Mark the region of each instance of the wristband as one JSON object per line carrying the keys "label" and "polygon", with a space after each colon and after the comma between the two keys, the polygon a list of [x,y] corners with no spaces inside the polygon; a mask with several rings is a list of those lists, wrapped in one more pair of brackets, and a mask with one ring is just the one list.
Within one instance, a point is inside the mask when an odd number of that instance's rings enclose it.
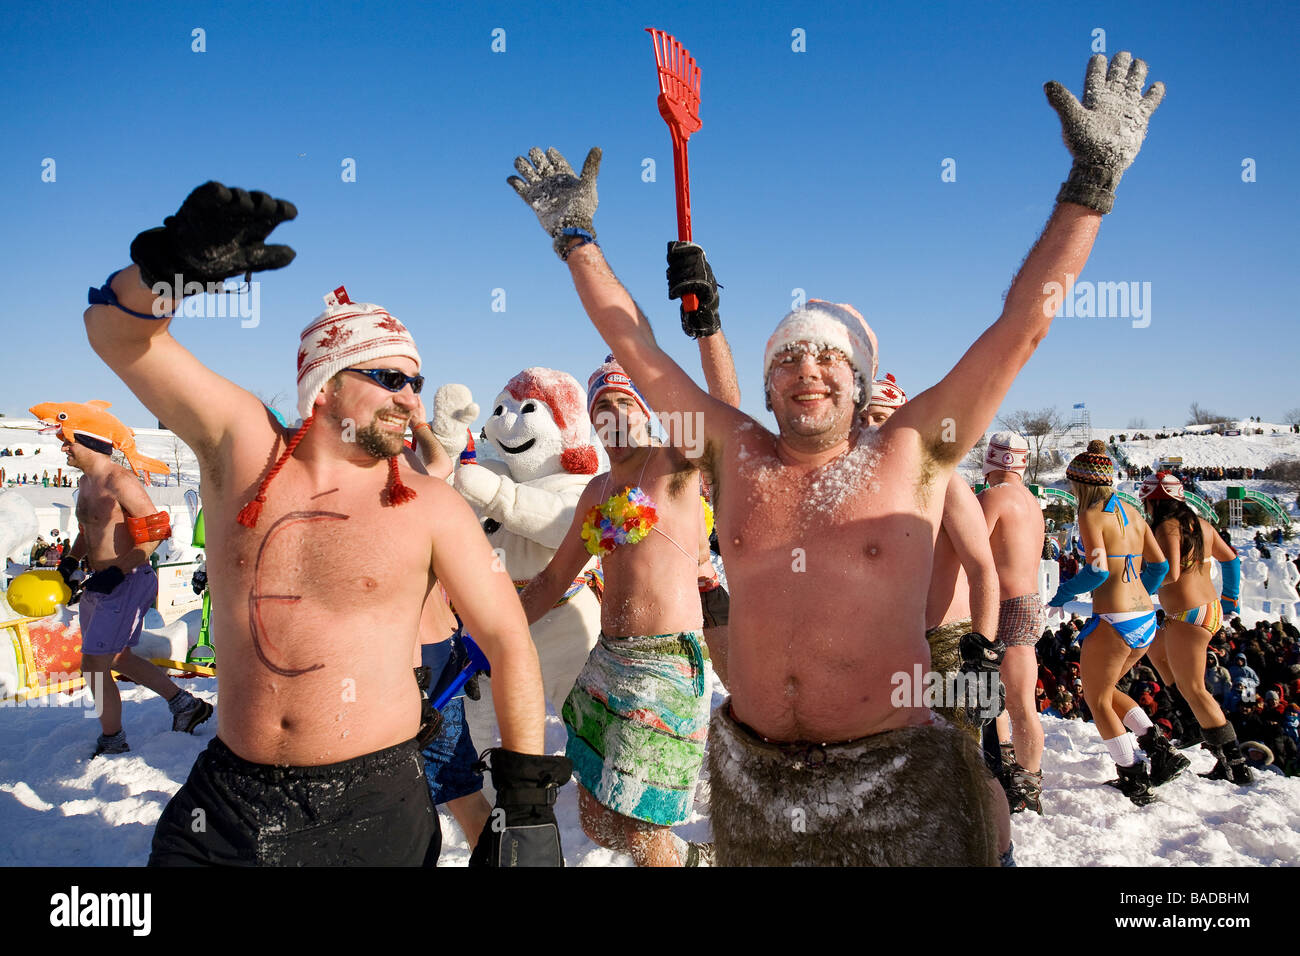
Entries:
{"label": "wristband", "polygon": [[87,300],[89,305],[105,305],[116,308],[134,317],[154,321],[171,318],[174,313],[168,313],[161,315],[155,315],[151,313],[141,313],[127,308],[121,304],[112,288],[113,279],[124,270],[118,270],[109,276],[104,285],[100,288],[92,287],[88,288]]}
{"label": "wristband", "polygon": [[127,527],[135,544],[143,544],[153,541],[164,541],[171,537],[170,519],[169,512],[159,511],[146,517],[126,517]]}
{"label": "wristband", "polygon": [[[599,245],[593,235],[580,227],[564,227],[555,238],[556,250],[562,260],[566,262],[572,251],[585,245],[590,244]],[[579,242],[571,246],[565,244],[568,238],[579,238]]]}

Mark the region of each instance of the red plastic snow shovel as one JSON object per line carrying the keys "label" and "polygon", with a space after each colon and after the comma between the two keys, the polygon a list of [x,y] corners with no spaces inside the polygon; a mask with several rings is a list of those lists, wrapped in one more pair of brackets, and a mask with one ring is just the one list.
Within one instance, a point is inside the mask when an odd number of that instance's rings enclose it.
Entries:
{"label": "red plastic snow shovel", "polygon": [[[700,70],[689,53],[674,37],[660,30],[645,28],[651,35],[655,54],[660,90],[657,102],[660,113],[669,127],[673,146],[674,166],[679,241],[690,241],[692,236],[691,223],[687,142],[691,134],[699,130],[702,124],[699,118],[700,92]],[[682,308],[686,313],[698,309],[698,298],[691,293],[682,297]]]}

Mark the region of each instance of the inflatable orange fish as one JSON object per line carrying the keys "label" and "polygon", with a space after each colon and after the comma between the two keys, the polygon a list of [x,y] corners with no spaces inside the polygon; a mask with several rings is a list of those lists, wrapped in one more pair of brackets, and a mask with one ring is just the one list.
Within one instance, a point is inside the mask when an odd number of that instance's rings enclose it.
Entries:
{"label": "inflatable orange fish", "polygon": [[106,411],[112,404],[101,400],[94,400],[87,403],[43,403],[29,409],[30,414],[47,425],[40,430],[41,434],[59,433],[67,442],[75,442],[77,434],[108,443],[122,452],[132,469],[139,477],[147,479],[148,474],[170,474],[167,463],[143,455],[138,452],[132,430]]}

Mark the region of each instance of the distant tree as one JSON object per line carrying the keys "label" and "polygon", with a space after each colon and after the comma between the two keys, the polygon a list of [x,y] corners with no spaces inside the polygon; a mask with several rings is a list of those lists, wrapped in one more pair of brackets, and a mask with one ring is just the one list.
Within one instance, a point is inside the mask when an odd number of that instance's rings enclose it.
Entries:
{"label": "distant tree", "polygon": [[983,463],[987,447],[987,439],[982,436],[979,440],[966,456],[965,463],[967,466],[975,468],[982,468]]}
{"label": "distant tree", "polygon": [[1043,447],[1049,437],[1063,425],[1063,419],[1055,407],[1036,410],[1017,410],[999,418],[999,423],[1008,429],[1019,433],[1029,441],[1031,448],[1028,465],[1027,483],[1037,483],[1040,470],[1045,463],[1043,459]]}
{"label": "distant tree", "polygon": [[1224,423],[1230,421],[1229,417],[1200,406],[1197,402],[1192,402],[1189,411],[1189,416],[1186,425],[1208,425]]}
{"label": "distant tree", "polygon": [[1300,425],[1300,407],[1287,410],[1283,415],[1283,422],[1290,425]]}
{"label": "distant tree", "polygon": [[1271,463],[1268,467],[1268,472],[1273,480],[1283,485],[1292,491],[1300,493],[1300,460],[1290,459],[1279,459]]}
{"label": "distant tree", "polygon": [[176,478],[178,486],[181,482],[183,453],[188,451],[188,446],[177,437],[172,438],[171,448],[173,463],[173,474]]}
{"label": "distant tree", "polygon": [[1130,430],[1139,430],[1147,428],[1147,423],[1145,419],[1139,417],[1137,418],[1131,418],[1126,427]]}
{"label": "distant tree", "polygon": [[259,400],[266,406],[274,410],[283,416],[287,422],[293,423],[294,416],[286,415],[280,405],[288,398],[287,392],[280,391],[268,396],[261,392],[255,393]]}

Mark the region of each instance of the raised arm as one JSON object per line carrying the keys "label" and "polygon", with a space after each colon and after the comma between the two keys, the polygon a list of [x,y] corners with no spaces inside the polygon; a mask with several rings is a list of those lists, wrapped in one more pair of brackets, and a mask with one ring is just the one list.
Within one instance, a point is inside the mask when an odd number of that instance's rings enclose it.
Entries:
{"label": "raised arm", "polygon": [[138,234],[131,247],[132,265],[118,271],[100,288],[91,290],[84,318],[89,344],[152,413],[204,459],[242,422],[266,419],[265,409],[256,397],[208,369],[170,335],[170,316],[186,295],[218,289],[223,279],[251,272],[284,267],[295,257],[288,246],[267,246],[262,242],[276,225],[297,215],[293,205],[259,192],[249,193],[210,181],[192,192],[175,215],[166,218],[164,226]]}
{"label": "raised arm", "polygon": [[417,395],[416,408],[411,421],[412,437],[421,465],[427,473],[442,480],[446,480],[452,475],[454,464],[443,446],[436,438],[431,426],[427,420],[425,408],[421,399]]}
{"label": "raised arm", "polygon": [[896,414],[894,418],[919,430],[937,460],[956,464],[987,429],[1014,380],[1048,332],[1052,318],[1088,259],[1103,214],[1112,210],[1115,184],[1136,156],[1146,132],[1148,121],[1164,94],[1163,84],[1155,82],[1143,96],[1147,65],[1123,52],[1114,55],[1108,72],[1104,55],[1093,56],[1088,65],[1082,104],[1057,82],[1045,86],[1048,100],[1061,118],[1065,141],[1075,160],[1069,178],[1058,193],[1056,206],[1044,230],[1012,282],[1000,317],[974,344],[940,383],[916,398]]}
{"label": "raised arm", "polygon": [[702,248],[693,242],[669,242],[667,257],[667,274],[669,299],[678,299],[693,294],[696,298],[697,309],[688,312],[683,304],[680,311],[683,331],[698,342],[703,374],[711,396],[735,408],[739,408],[740,392],[732,355],[721,328],[718,285]]}
{"label": "raised arm", "polygon": [[557,254],[567,261],[574,284],[589,318],[614,354],[658,413],[703,413],[705,439],[716,446],[727,429],[741,417],[738,411],[709,396],[657,345],[648,320],[613,273],[595,242],[592,220],[597,204],[596,180],[601,154],[599,148],[592,149],[585,162],[581,178],[576,176],[564,157],[552,148],[545,153],[534,147],[527,158],[517,157],[515,167],[524,178],[510,177],[508,181],[538,216],[544,230],[552,237]]}
{"label": "raised arm", "polygon": [[989,532],[980,503],[963,478],[954,474],[950,479],[946,494],[942,522],[967,577],[969,586],[972,627],[978,633],[991,637],[997,634],[1000,592],[997,572],[989,540]]}

